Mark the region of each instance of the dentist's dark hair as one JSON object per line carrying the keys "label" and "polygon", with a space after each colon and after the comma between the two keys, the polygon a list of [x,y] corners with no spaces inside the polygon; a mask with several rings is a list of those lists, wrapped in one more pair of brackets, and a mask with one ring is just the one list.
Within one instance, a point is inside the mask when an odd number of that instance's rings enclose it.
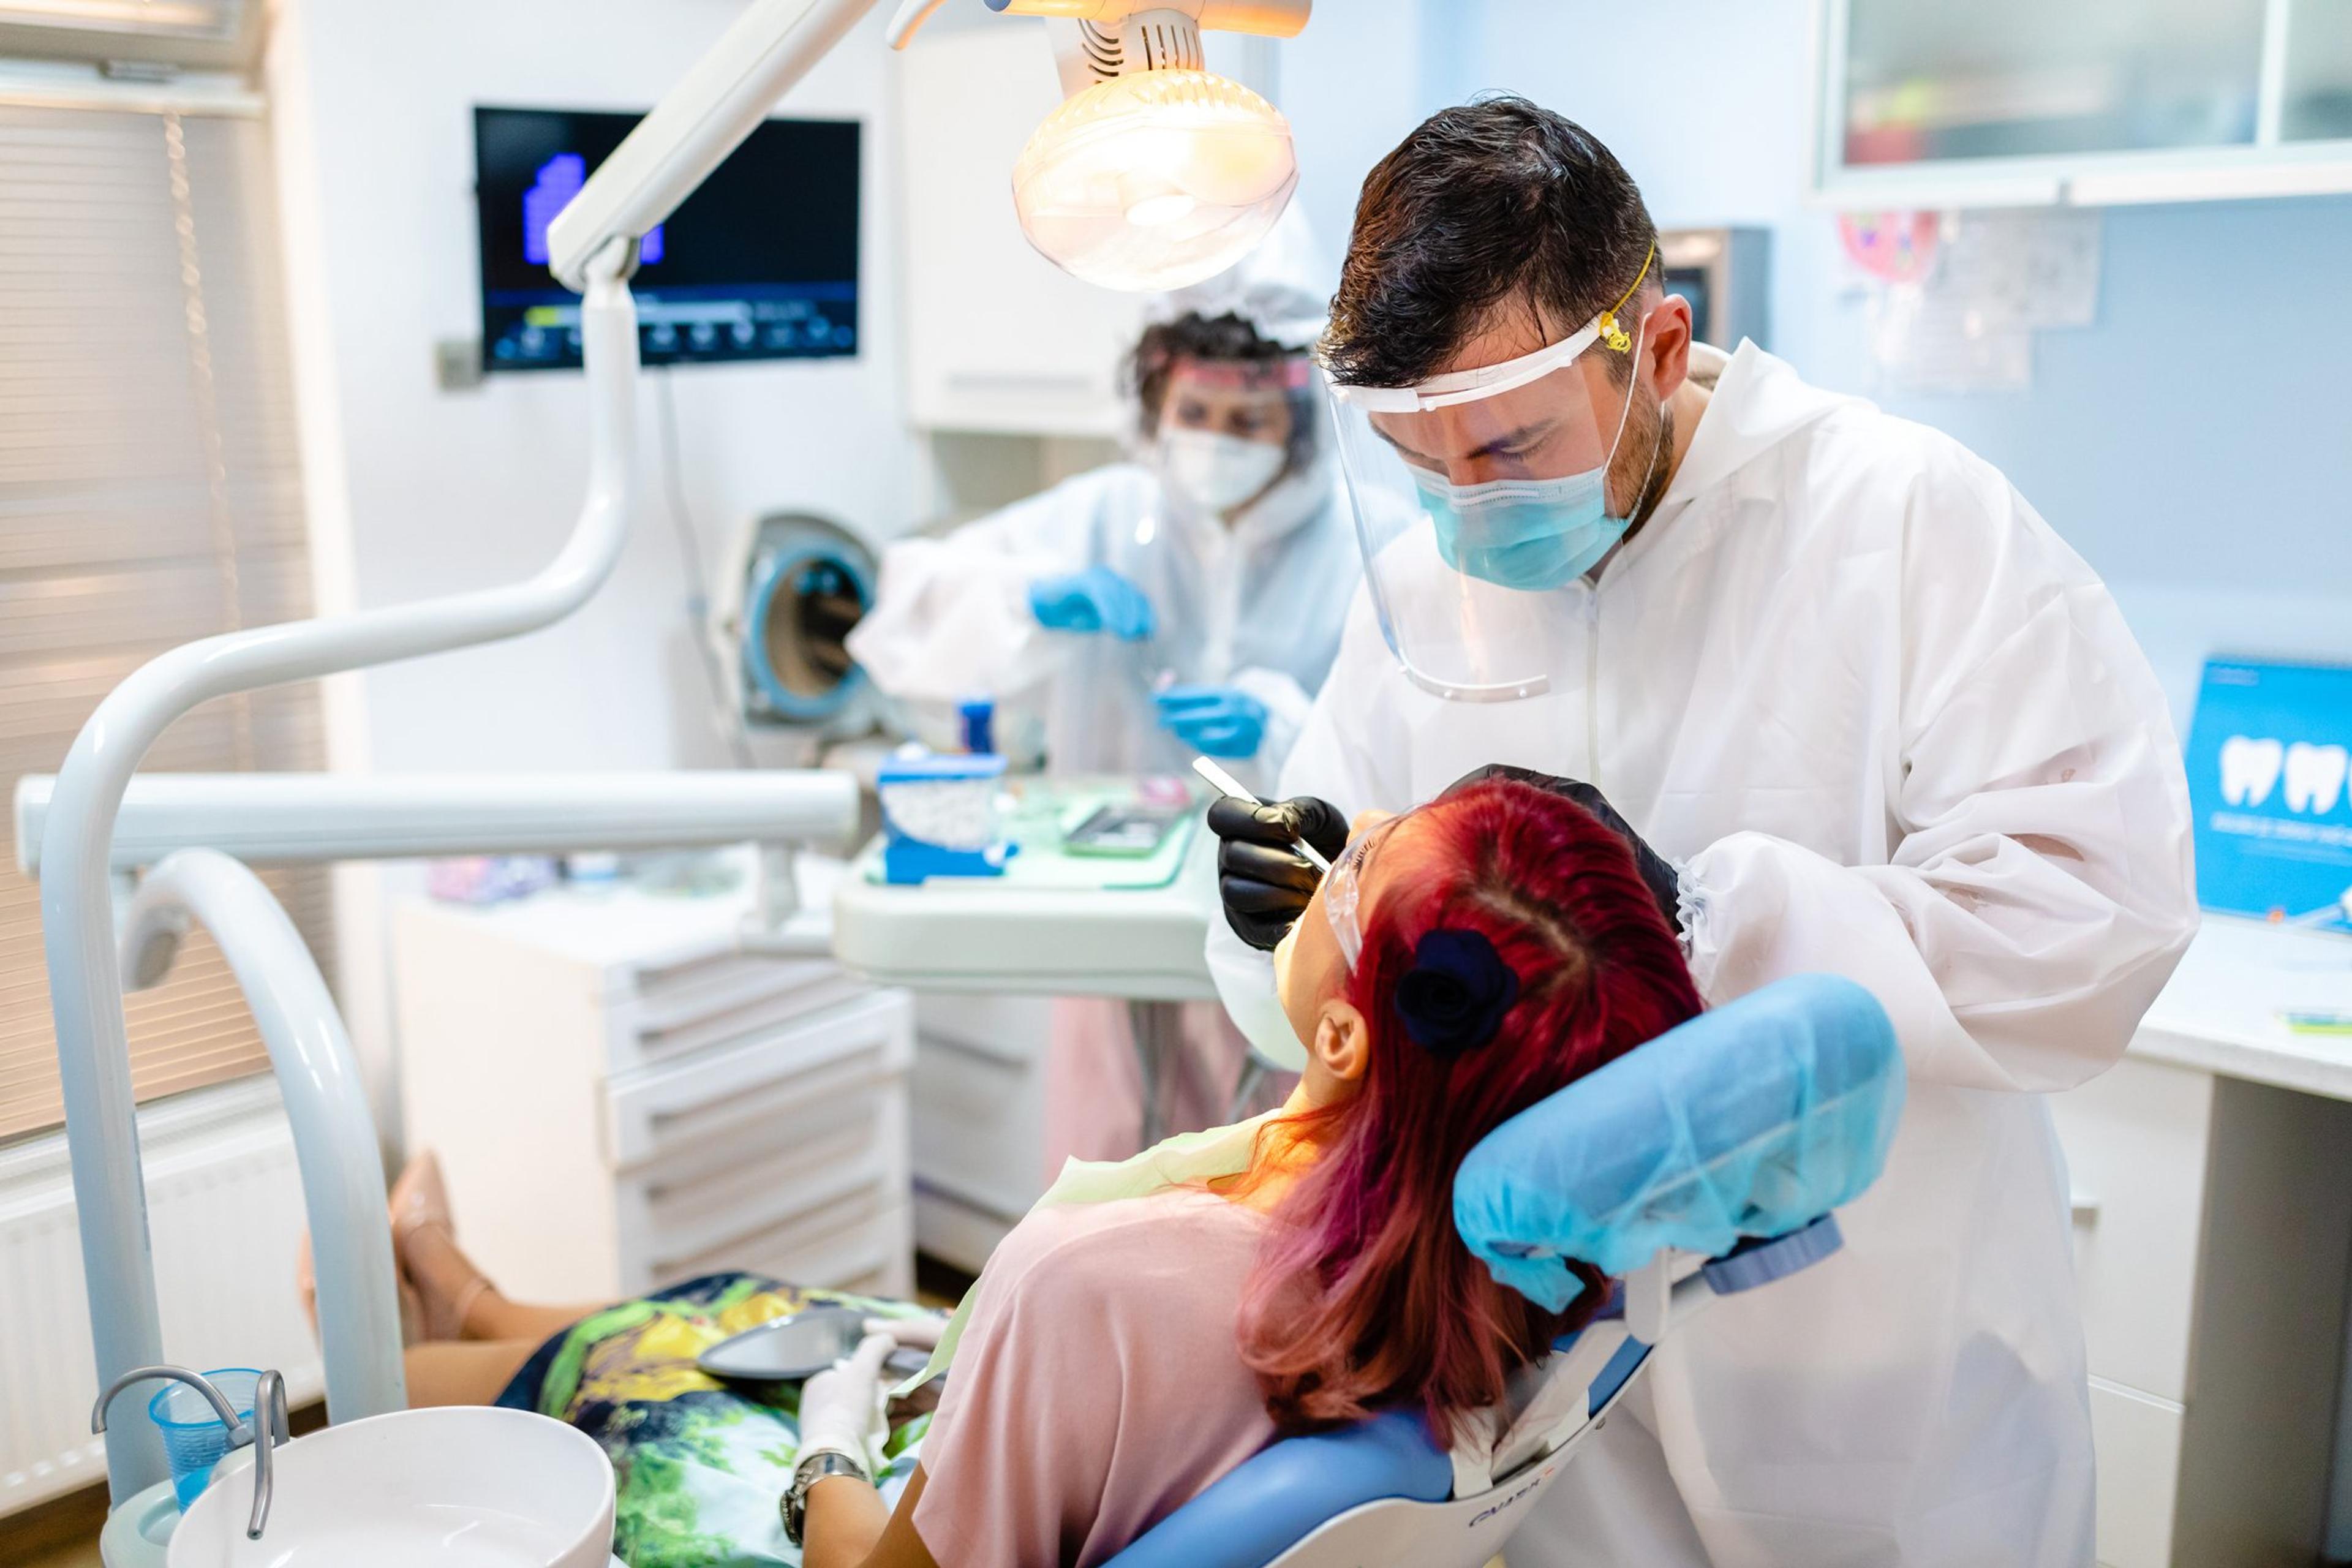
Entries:
{"label": "dentist's dark hair", "polygon": [[[1574,331],[1642,282],[1623,313],[1628,329],[1659,283],[1655,227],[1633,180],[1600,140],[1575,123],[1521,97],[1495,96],[1433,114],[1375,167],[1364,183],[1321,353],[1332,378],[1342,384],[1403,386],[1433,374],[1501,309],[1529,310],[1549,342]],[[1622,377],[1629,362],[1611,355]]]}

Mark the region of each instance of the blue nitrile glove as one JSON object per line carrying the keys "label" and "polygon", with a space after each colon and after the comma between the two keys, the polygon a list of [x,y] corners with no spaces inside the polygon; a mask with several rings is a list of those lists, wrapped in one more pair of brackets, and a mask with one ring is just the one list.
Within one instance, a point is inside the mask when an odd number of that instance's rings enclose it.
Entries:
{"label": "blue nitrile glove", "polygon": [[1264,740],[1268,711],[1264,703],[1236,687],[1209,685],[1176,685],[1155,693],[1160,724],[1193,748],[1213,757],[1244,758],[1255,755]]}
{"label": "blue nitrile glove", "polygon": [[1152,636],[1156,619],[1150,598],[1132,582],[1109,567],[1097,565],[1077,573],[1036,579],[1029,588],[1030,605],[1038,623],[1048,629],[1085,633],[1108,631],[1123,641],[1140,641]]}

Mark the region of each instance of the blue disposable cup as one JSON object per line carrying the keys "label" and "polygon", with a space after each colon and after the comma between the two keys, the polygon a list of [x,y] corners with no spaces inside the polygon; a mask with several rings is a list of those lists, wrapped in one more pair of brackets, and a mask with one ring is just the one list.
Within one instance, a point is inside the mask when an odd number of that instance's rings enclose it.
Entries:
{"label": "blue disposable cup", "polygon": [[[150,1401],[149,1414],[162,1434],[179,1508],[184,1512],[205,1489],[217,1462],[228,1453],[230,1435],[211,1403],[195,1388],[176,1382],[169,1384]],[[248,1368],[210,1370],[205,1373],[236,1410],[239,1420],[250,1427],[259,1371]]]}

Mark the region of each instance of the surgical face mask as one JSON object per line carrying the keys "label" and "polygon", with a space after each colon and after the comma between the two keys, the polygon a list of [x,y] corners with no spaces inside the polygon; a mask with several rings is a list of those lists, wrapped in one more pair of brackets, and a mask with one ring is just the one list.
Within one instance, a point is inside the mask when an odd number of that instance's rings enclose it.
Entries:
{"label": "surgical face mask", "polygon": [[1286,458],[1284,447],[1270,443],[1236,437],[1203,429],[1176,426],[1163,430],[1160,441],[1162,469],[1170,485],[1203,509],[1222,514],[1230,511],[1260,495],[1282,472]]}
{"label": "surgical face mask", "polygon": [[1568,585],[1603,558],[1625,535],[1631,520],[1609,515],[1604,468],[1549,479],[1509,479],[1456,487],[1440,475],[1415,468],[1412,474],[1433,522],[1441,556],[1454,570],[1505,587],[1528,591],[1549,591]]}

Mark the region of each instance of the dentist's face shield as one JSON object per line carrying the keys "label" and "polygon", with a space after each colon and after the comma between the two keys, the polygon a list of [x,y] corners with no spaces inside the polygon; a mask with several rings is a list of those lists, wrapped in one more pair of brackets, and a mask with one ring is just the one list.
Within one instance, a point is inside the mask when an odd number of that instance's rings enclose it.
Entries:
{"label": "dentist's face shield", "polygon": [[1443,374],[1407,387],[1331,386],[1337,443],[1350,494],[1370,597],[1391,650],[1415,684],[1449,700],[1507,700],[1545,691],[1562,619],[1557,591],[1575,582],[1624,536],[1628,520],[1612,514],[1606,481],[1636,395],[1624,364],[1639,362],[1639,337],[1622,329],[1612,310],[1566,339],[1509,362]]}

